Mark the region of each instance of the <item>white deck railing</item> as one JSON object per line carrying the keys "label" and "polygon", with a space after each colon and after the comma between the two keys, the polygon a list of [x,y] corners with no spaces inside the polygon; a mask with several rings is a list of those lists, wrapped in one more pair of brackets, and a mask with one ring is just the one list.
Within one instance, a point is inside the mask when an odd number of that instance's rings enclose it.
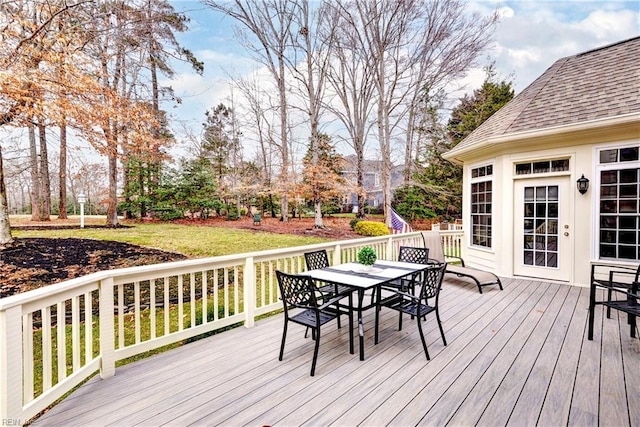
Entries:
{"label": "white deck railing", "polygon": [[[0,419],[13,425],[25,423],[97,371],[103,379],[114,375],[117,361],[202,334],[240,323],[252,328],[257,316],[281,309],[275,277],[276,268],[288,272],[300,272],[305,269],[304,252],[326,248],[334,264],[355,260],[357,252],[363,246],[373,246],[380,259],[395,259],[399,245],[423,246],[420,232],[333,242],[306,246],[183,261],[99,272],[0,300]],[[462,231],[441,232],[446,254],[459,255],[462,239]]]}

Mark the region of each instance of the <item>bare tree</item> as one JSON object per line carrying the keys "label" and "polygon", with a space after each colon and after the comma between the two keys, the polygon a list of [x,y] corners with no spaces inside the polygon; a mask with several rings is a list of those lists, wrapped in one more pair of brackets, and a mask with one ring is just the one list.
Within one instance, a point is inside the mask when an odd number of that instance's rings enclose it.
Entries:
{"label": "bare tree", "polygon": [[280,168],[280,182],[282,198],[281,205],[281,221],[288,221],[288,198],[285,190],[289,185],[289,177],[291,165],[289,139],[289,133],[287,73],[287,57],[292,54],[291,37],[294,25],[294,9],[297,3],[287,0],[239,0],[229,1],[203,0],[204,4],[209,6],[213,9],[225,13],[243,26],[237,30],[237,36],[253,57],[267,68],[276,85],[279,99],[280,141],[277,145],[280,152],[281,163]]}
{"label": "bare tree", "polygon": [[[401,2],[389,2],[381,0],[358,0],[353,2],[342,2],[341,7],[345,22],[351,23],[358,44],[357,48],[363,52],[368,71],[372,74],[377,104],[376,124],[382,164],[382,179],[385,213],[389,212],[391,197],[392,139],[403,134],[407,137],[414,138],[407,130],[413,126],[413,107],[417,98],[412,96],[423,87],[431,88],[440,86],[463,75],[482,50],[488,46],[497,18],[496,14],[483,18],[477,15],[470,15],[466,12],[464,3],[459,0],[443,0],[435,2],[423,0],[413,0]],[[390,215],[386,221],[390,226]]]}
{"label": "bare tree", "polygon": [[330,3],[326,22],[334,22],[328,26],[336,29],[335,41],[332,45],[331,54],[334,59],[330,64],[327,77],[332,89],[332,96],[325,98],[325,107],[334,114],[344,126],[349,136],[347,142],[354,150],[356,158],[356,191],[358,199],[358,217],[364,216],[365,193],[364,186],[364,173],[365,149],[370,126],[370,116],[373,104],[374,87],[372,83],[372,70],[367,66],[366,51],[360,49],[357,24],[353,20],[350,15],[348,4]]}
{"label": "bare tree", "polygon": [[[299,28],[298,34],[292,34],[296,48],[294,58],[289,65],[294,77],[300,82],[302,95],[305,104],[304,109],[309,118],[310,134],[310,148],[309,171],[317,170],[312,166],[319,166],[320,122],[322,110],[324,106],[323,100],[332,51],[332,46],[336,39],[336,32],[337,20],[331,19],[331,10],[326,4],[322,4],[312,12],[308,0],[300,0],[297,5],[295,18]],[[317,196],[321,191],[317,188],[313,188],[314,228],[323,228],[322,207],[322,198]],[[310,180],[312,187],[317,185],[317,181],[312,176]],[[300,59],[297,54],[303,55]]]}

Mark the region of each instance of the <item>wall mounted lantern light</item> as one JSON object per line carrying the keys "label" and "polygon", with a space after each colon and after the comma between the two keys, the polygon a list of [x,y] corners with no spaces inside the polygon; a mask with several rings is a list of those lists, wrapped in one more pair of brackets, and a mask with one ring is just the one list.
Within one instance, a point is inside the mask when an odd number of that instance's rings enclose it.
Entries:
{"label": "wall mounted lantern light", "polygon": [[577,181],[577,188],[580,193],[580,194],[584,194],[588,191],[589,185],[589,179],[585,178],[584,174],[582,174],[581,179],[580,177]]}

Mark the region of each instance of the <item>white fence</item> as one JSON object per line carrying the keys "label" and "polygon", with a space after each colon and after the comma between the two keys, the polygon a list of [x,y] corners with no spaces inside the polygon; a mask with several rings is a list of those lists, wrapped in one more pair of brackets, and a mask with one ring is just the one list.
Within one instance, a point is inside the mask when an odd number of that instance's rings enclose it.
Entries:
{"label": "white fence", "polygon": [[[115,374],[116,362],[170,344],[236,324],[252,327],[257,316],[281,309],[275,277],[275,269],[291,272],[305,271],[304,252],[326,248],[334,264],[356,260],[357,251],[364,246],[374,247],[380,259],[395,259],[399,245],[423,246],[420,232],[342,241],[298,247],[168,263],[100,272],[10,297],[0,300],[0,419],[15,425],[25,423],[97,371],[105,379]],[[463,232],[441,232],[446,254],[459,255]]]}

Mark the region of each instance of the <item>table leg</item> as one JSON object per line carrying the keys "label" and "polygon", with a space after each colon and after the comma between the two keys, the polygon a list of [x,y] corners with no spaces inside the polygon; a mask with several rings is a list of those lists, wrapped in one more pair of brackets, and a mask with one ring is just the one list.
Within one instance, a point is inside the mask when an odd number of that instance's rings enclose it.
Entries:
{"label": "table leg", "polygon": [[360,360],[363,361],[365,357],[364,354],[364,329],[362,313],[364,311],[362,310],[364,297],[364,289],[358,289],[358,303],[357,308],[358,324],[359,346]]}

